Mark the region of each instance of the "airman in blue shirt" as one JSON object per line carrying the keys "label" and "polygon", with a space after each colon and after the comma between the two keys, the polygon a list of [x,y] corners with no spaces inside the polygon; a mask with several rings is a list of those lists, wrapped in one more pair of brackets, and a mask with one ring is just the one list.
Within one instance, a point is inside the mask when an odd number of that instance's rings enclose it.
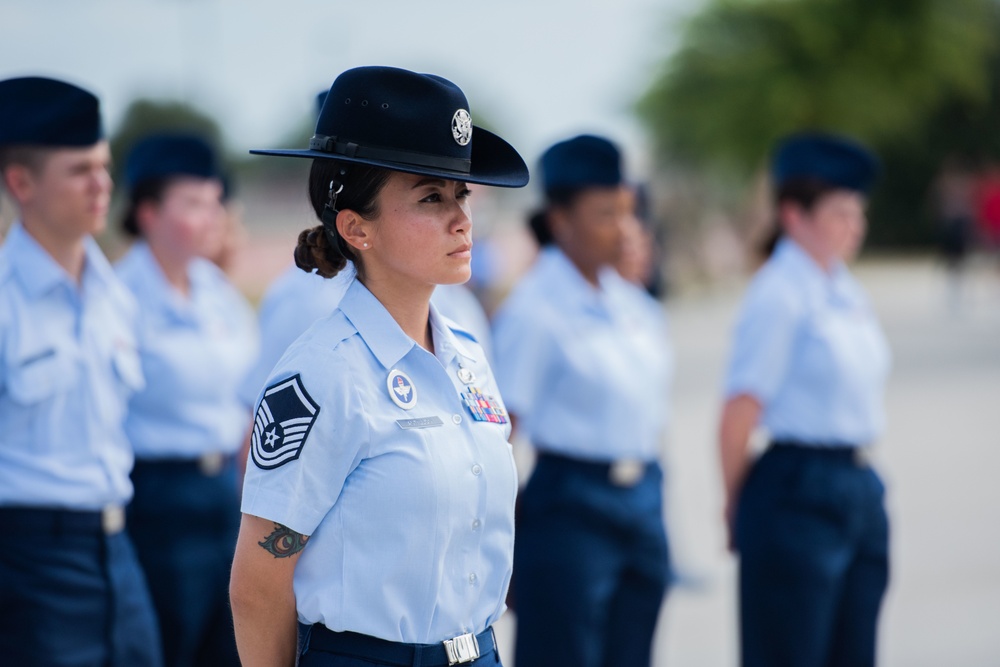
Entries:
{"label": "airman in blue shirt", "polygon": [[[877,618],[888,578],[888,531],[881,480],[868,464],[866,452],[882,433],[884,422],[882,397],[889,366],[889,349],[865,293],[844,265],[857,253],[865,233],[865,197],[876,175],[876,160],[865,148],[842,136],[804,132],[784,139],[774,155],[773,170],[778,220],[783,233],[772,255],[751,282],[737,326],[725,389],[727,398],[720,424],[721,459],[733,545],[739,555],[742,665],[748,666],[875,665]],[[757,460],[751,460],[747,442],[758,425],[767,431],[771,444]]]}
{"label": "airman in blue shirt", "polygon": [[147,386],[131,398],[125,427],[137,458],[132,476],[136,494],[129,508],[129,529],[150,585],[164,647],[164,662],[167,667],[239,665],[228,604],[229,571],[240,520],[236,456],[249,429],[249,406],[239,399],[240,384],[257,355],[257,334],[252,308],[209,259],[225,237],[217,232],[223,223],[222,185],[215,151],[200,135],[170,133],[145,136],[130,150],[125,171],[130,200],[122,227],[138,240],[115,267],[139,303],[139,351]]}
{"label": "airman in blue shirt", "polygon": [[517,616],[516,664],[521,667],[561,664],[585,666],[649,666],[655,624],[670,577],[668,546],[662,511],[662,473],[658,462],[666,425],[672,362],[662,307],[653,309],[647,293],[614,271],[633,212],[633,193],[623,180],[619,149],[606,139],[586,134],[557,144],[544,153],[541,163],[547,207],[531,223],[543,247],[536,263],[501,306],[494,321],[498,382],[517,429],[538,453],[536,466],[521,496],[514,570],[514,597]]}
{"label": "airman in blue shirt", "polygon": [[473,125],[464,93],[444,78],[387,67],[362,67],[343,72],[332,85],[308,150],[255,151],[263,154],[313,158],[309,198],[322,225],[301,233],[294,257],[299,268],[330,278],[352,263],[357,273],[332,314],[318,321],[283,354],[258,399],[243,495],[243,520],[234,563],[231,595],[238,647],[245,666],[299,664],[305,667],[352,665],[497,665],[500,661],[490,627],[503,611],[513,558],[513,510],[517,481],[509,443],[509,419],[481,346],[467,330],[442,316],[430,301],[435,285],[461,283],[469,278],[472,241],[468,183],[520,188],[528,182],[527,167],[514,149],[499,137]]}
{"label": "airman in blue shirt", "polygon": [[0,485],[0,520],[18,544],[0,551],[0,653],[5,664],[24,666],[63,664],[124,667],[160,665],[158,637],[148,590],[124,527],[124,506],[133,495],[129,474],[134,459],[123,428],[128,398],[144,384],[137,351],[135,303],[90,236],[104,229],[112,187],[108,172],[109,148],[102,136],[99,102],[91,93],[65,82],[38,76],[0,81],[0,175],[20,214],[0,250]]}

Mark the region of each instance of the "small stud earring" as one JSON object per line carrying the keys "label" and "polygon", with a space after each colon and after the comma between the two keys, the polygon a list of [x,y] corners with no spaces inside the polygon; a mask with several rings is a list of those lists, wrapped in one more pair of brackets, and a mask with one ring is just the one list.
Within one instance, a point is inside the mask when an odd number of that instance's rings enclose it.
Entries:
{"label": "small stud earring", "polygon": [[364,244],[363,242],[363,247],[367,248],[369,245],[369,243],[365,242]]}

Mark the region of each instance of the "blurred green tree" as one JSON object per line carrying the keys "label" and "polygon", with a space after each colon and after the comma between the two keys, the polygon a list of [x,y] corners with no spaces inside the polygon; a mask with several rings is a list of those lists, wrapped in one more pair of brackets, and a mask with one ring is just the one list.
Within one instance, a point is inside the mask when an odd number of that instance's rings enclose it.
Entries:
{"label": "blurred green tree", "polygon": [[913,138],[924,128],[928,118],[948,100],[959,99],[981,104],[987,96],[989,73],[987,57],[996,40],[995,0],[715,0],[687,23],[680,48],[666,63],[637,108],[650,129],[659,151],[675,160],[747,170],[759,164],[776,137],[801,128],[820,128],[847,132],[879,147]]}

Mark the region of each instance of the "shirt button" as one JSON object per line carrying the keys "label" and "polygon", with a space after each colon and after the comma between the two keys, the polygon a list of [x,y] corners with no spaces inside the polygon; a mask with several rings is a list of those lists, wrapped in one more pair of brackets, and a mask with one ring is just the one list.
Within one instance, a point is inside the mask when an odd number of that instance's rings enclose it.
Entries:
{"label": "shirt button", "polygon": [[457,425],[461,423],[463,419],[461,415],[456,413],[457,414],[453,414],[452,419],[453,423]]}
{"label": "shirt button", "polygon": [[472,473],[477,476],[481,474],[482,470],[482,467],[478,464],[476,464],[472,466]]}
{"label": "shirt button", "polygon": [[470,573],[469,576],[469,582],[471,585],[475,585],[477,583],[478,579],[477,575],[474,573]]}
{"label": "shirt button", "polygon": [[475,519],[472,523],[472,530],[476,530],[480,527],[481,523],[479,519]]}

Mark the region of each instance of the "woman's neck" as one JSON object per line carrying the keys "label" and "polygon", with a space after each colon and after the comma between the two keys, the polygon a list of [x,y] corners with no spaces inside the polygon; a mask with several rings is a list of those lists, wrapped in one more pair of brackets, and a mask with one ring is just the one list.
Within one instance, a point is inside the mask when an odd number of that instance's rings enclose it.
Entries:
{"label": "woman's neck", "polygon": [[599,278],[600,266],[589,263],[566,248],[561,248],[562,251],[581,275],[589,284],[595,288],[600,288]]}
{"label": "woman's neck", "polygon": [[433,354],[434,346],[429,323],[429,302],[434,290],[434,285],[402,285],[395,281],[366,278],[361,281],[365,286],[382,304],[404,332],[419,345]]}
{"label": "woman's neck", "polygon": [[168,283],[186,297],[190,294],[190,282],[188,272],[190,259],[181,259],[173,256],[159,247],[150,244],[149,247],[151,253],[155,259]]}

